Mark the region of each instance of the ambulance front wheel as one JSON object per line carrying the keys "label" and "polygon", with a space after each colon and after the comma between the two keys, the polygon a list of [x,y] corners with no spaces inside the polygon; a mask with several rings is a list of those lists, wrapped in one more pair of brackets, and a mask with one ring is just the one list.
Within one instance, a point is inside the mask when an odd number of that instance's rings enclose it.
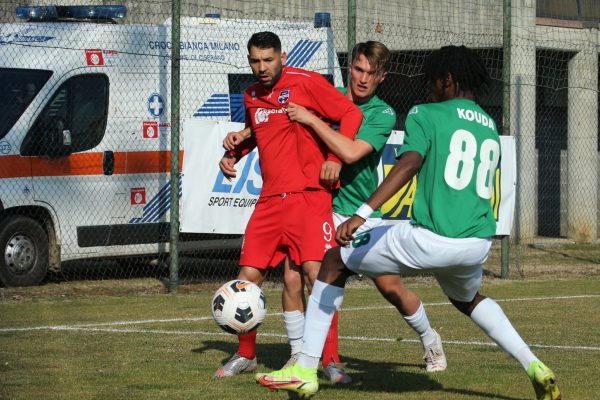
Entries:
{"label": "ambulance front wheel", "polygon": [[37,221],[31,218],[19,215],[12,215],[0,221],[0,246],[2,253],[0,260],[0,282],[6,287],[31,286],[39,284],[47,273],[49,257],[47,233]]}

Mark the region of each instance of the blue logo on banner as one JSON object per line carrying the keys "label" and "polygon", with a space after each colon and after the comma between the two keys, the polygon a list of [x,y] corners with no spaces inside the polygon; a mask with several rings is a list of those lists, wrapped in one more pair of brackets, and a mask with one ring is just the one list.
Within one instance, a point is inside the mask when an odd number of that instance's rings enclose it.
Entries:
{"label": "blue logo on banner", "polygon": [[214,94],[199,108],[196,111],[193,115],[195,117],[229,117],[232,122],[245,122],[245,109],[243,103],[243,93],[225,94],[227,93],[220,93],[218,94]]}
{"label": "blue logo on banner", "polygon": [[314,41],[305,39],[299,41],[292,49],[287,55],[286,64],[288,66],[296,67],[300,68],[304,67],[320,47],[323,42],[321,41]]}

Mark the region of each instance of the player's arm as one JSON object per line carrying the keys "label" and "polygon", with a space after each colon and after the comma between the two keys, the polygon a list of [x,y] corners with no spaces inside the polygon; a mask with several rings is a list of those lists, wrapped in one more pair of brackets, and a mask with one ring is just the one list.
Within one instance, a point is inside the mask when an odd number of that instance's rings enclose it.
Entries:
{"label": "player's arm", "polygon": [[336,161],[325,160],[321,166],[319,177],[321,182],[324,186],[332,189],[336,188],[336,184],[338,183],[339,179],[340,172],[343,166]]}
{"label": "player's arm", "polygon": [[373,146],[364,140],[358,139],[353,139],[343,135],[331,128],[328,124],[305,108],[299,105],[290,102],[287,109],[288,115],[292,121],[296,121],[308,126],[314,130],[314,131],[333,153],[341,159],[345,164],[351,164],[355,162],[374,151]]}
{"label": "player's arm", "polygon": [[[226,154],[234,157],[236,162],[252,151],[256,146],[256,138],[253,134],[251,120],[248,110],[247,102],[248,94],[244,93],[244,103],[246,107],[245,122],[245,127],[243,130],[236,132],[231,132],[228,134],[236,137],[234,145],[231,149],[227,149]],[[238,143],[237,140],[241,140]],[[225,140],[224,145],[225,147]]]}
{"label": "player's arm", "polygon": [[238,161],[253,150],[256,146],[256,142],[254,136],[249,137],[251,138],[245,140],[240,144],[235,146],[233,149],[225,151],[225,152],[219,164],[220,169],[225,177],[229,180],[236,177],[237,170],[233,167]]}
{"label": "player's arm", "polygon": [[223,147],[227,150],[232,150],[238,145],[244,141],[252,136],[252,131],[251,127],[247,127],[240,131],[229,132],[226,136],[223,141]]}
{"label": "player's arm", "polygon": [[341,118],[337,119],[330,119],[335,121],[339,121],[339,133],[351,139],[354,139],[363,121],[363,115],[361,109],[343,95],[336,89],[331,86],[337,97],[338,93],[344,101],[342,104],[339,104],[339,109],[342,109]]}
{"label": "player's arm", "polygon": [[336,234],[336,240],[340,245],[345,246],[353,239],[353,233],[361,226],[374,210],[379,208],[409,182],[410,179],[420,170],[423,160],[423,158],[419,152],[413,151],[409,151],[402,154],[400,158],[384,179],[377,189],[350,219],[338,227]]}
{"label": "player's arm", "polygon": [[366,202],[374,211],[379,208],[409,182],[417,173],[420,169],[423,161],[423,158],[419,152],[413,151],[409,151],[401,155],[398,161],[390,171],[376,190]]}
{"label": "player's arm", "polygon": [[231,181],[231,179],[236,177],[237,171],[234,166],[237,161],[234,156],[226,152],[225,153],[219,163],[219,167],[221,171],[227,180]]}
{"label": "player's arm", "polygon": [[237,171],[234,166],[242,158],[253,150],[256,145],[255,136],[252,135],[251,126],[248,113],[246,111],[246,126],[243,130],[236,132],[230,132],[227,136],[236,136],[236,139],[231,138],[234,143],[232,148],[228,149],[224,139],[223,146],[227,149],[219,163],[219,167],[224,176],[229,180],[236,177]]}
{"label": "player's arm", "polygon": [[430,122],[426,117],[424,112],[419,113],[418,107],[413,107],[406,119],[406,133],[401,150],[400,158],[376,190],[349,220],[340,225],[336,231],[336,241],[341,245],[346,246],[353,238],[353,234],[375,210],[379,208],[399,190],[406,185],[411,178],[417,174],[421,167],[424,159],[430,150],[430,140],[426,132],[432,132],[433,128]]}
{"label": "player's arm", "polygon": [[[315,110],[321,116],[329,120],[339,122],[339,133],[352,140],[357,134],[363,119],[362,113],[359,107],[357,106],[331,84],[323,77],[319,75],[313,77],[306,86],[307,91],[311,94],[311,98],[313,102],[309,107]],[[342,163],[341,160],[331,151],[326,159]]]}

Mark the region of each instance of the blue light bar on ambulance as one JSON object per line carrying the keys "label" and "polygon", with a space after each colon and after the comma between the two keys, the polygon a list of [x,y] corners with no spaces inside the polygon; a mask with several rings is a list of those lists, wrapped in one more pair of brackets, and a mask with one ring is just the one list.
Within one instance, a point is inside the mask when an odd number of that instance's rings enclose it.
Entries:
{"label": "blue light bar on ambulance", "polygon": [[57,11],[55,6],[16,6],[16,17],[20,19],[26,19],[34,21],[44,21],[56,19],[58,16]]}
{"label": "blue light bar on ambulance", "polygon": [[68,7],[72,18],[81,19],[91,19],[95,18],[116,19],[121,19],[125,18],[127,14],[127,10],[125,6],[115,6],[117,5],[108,6],[74,6]]}
{"label": "blue light bar on ambulance", "polygon": [[314,28],[331,27],[331,14],[328,12],[316,12],[314,16]]}
{"label": "blue light bar on ambulance", "polygon": [[97,6],[84,5],[80,6],[20,6],[16,7],[16,18],[25,19],[29,21],[40,21],[73,20],[113,20],[126,18],[127,12],[127,7],[118,5],[101,5]]}

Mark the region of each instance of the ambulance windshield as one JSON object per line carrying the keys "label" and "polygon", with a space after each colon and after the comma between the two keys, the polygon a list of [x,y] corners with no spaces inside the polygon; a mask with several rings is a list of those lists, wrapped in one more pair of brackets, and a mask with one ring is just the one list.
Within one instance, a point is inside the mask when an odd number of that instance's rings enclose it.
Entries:
{"label": "ambulance windshield", "polygon": [[40,70],[14,69],[0,68],[0,115],[3,115],[0,119],[0,140],[6,135],[24,112],[43,86],[48,80],[52,74],[52,71]]}

